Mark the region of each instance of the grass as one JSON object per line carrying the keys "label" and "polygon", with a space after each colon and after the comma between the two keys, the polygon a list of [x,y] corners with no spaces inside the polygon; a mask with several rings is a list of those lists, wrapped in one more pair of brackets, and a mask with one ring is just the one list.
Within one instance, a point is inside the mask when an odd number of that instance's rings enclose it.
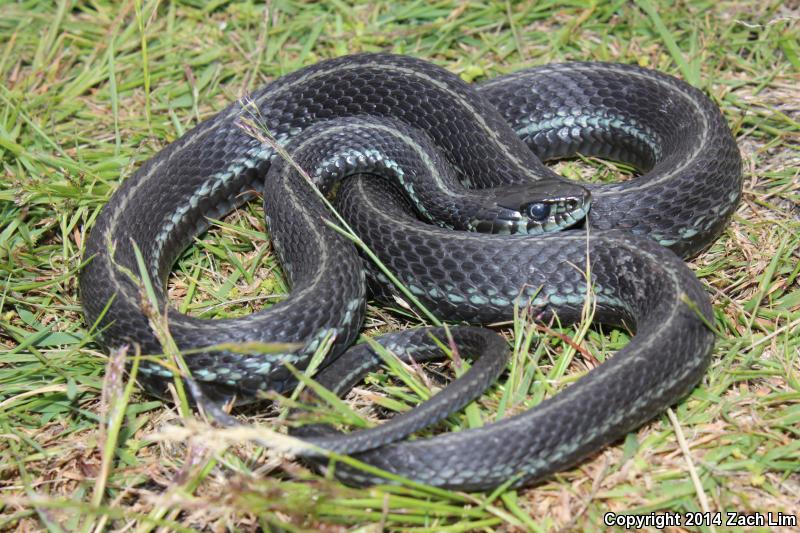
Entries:
{"label": "grass", "polygon": [[[779,1],[689,1],[670,7],[653,0],[602,2],[419,2],[397,3],[273,0],[268,11],[252,3],[184,1],[0,2],[0,434],[0,529],[74,531],[113,529],[197,531],[306,530],[514,531],[604,530],[603,513],[725,511],[798,513],[800,489],[800,109],[798,4]],[[435,61],[471,81],[557,60],[603,60],[639,63],[680,76],[705,90],[721,107],[736,136],[745,162],[745,199],[725,234],[692,265],[714,301],[717,328],[725,334],[716,344],[714,362],[701,386],[674,408],[674,424],[666,414],[574,468],[535,488],[472,495],[407,485],[356,490],[311,473],[279,455],[242,442],[241,436],[213,430],[126,385],[119,355],[100,352],[81,316],[76,277],[87,232],[111,192],[142,162],[200,120],[268,80],[331,55],[387,49]],[[287,290],[265,235],[260,205],[253,203],[227,217],[183,255],[169,283],[172,302],[179,310],[211,318],[246,314],[267,305]],[[571,345],[601,361],[628,339],[622,332],[567,327],[536,345],[536,327],[521,319],[507,332],[517,349],[502,384],[445,425],[466,428],[526,408],[566,386],[591,366]],[[348,397],[348,405],[374,419],[370,404],[392,412],[417,402],[419,396],[384,372]],[[412,310],[371,308],[364,330],[371,332],[414,326],[423,322]],[[608,171],[608,166],[593,161],[558,164],[564,175],[576,176]],[[272,411],[248,418],[278,428]],[[414,385],[432,386],[418,376]]]}

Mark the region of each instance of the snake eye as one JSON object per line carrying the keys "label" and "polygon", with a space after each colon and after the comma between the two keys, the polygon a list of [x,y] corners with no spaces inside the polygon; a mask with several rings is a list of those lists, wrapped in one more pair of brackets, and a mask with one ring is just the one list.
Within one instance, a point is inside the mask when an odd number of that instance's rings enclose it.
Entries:
{"label": "snake eye", "polygon": [[524,211],[527,217],[535,221],[542,221],[548,217],[550,213],[550,205],[544,203],[537,202],[528,204],[525,208]]}

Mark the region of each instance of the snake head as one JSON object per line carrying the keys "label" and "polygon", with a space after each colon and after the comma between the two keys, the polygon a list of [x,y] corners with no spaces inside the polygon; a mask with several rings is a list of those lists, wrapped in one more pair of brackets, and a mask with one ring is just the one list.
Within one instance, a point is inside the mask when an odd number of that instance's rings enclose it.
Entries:
{"label": "snake head", "polygon": [[486,210],[480,218],[472,221],[473,229],[477,232],[507,234],[537,234],[562,230],[577,224],[586,218],[591,202],[590,191],[579,185],[559,180],[543,180],[538,182],[528,184],[504,186],[491,189],[494,205]]}

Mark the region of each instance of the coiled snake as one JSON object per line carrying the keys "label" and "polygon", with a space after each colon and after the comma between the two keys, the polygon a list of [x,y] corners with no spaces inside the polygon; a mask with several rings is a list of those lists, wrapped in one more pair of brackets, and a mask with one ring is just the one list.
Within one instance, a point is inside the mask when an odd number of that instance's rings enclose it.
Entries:
{"label": "coiled snake", "polygon": [[[285,390],[295,383],[283,362],[302,368],[327,335],[335,339],[319,379],[340,394],[379,360],[364,344],[345,352],[357,337],[365,309],[365,275],[355,246],[323,222],[333,216],[294,166],[277,156],[273,146],[239,126],[245,116],[263,127],[327,194],[338,183],[337,208],[359,236],[420,301],[441,319],[479,323],[511,319],[515,305],[532,306],[545,318],[556,314],[562,325],[579,320],[588,291],[596,298],[595,321],[623,325],[637,332],[626,347],[561,393],[526,412],[479,428],[401,443],[397,439],[469,402],[505,367],[505,343],[487,329],[453,326],[452,336],[463,353],[486,352],[465,376],[434,397],[422,413],[404,414],[385,426],[342,438],[314,430],[313,441],[386,470],[429,484],[469,490],[493,487],[513,478],[516,485],[532,482],[569,465],[648,420],[692,389],[708,366],[714,336],[702,321],[713,319],[710,302],[698,280],[677,256],[690,257],[714,240],[725,227],[741,197],[741,164],[736,144],[717,107],[699,91],[667,75],[632,66],[601,63],[556,64],[520,71],[474,87],[429,62],[402,56],[364,54],[328,60],[286,75],[252,94],[248,103],[236,102],[164,148],[121,185],[99,215],[85,247],[88,262],[79,281],[88,324],[101,317],[102,342],[110,348],[138,342],[144,354],[163,351],[145,312],[133,242],[137,244],[160,304],[166,303],[165,280],[179,253],[215,218],[262,192],[269,228],[292,289],[286,300],[251,316],[211,321],[168,311],[170,333],[182,350],[249,341],[301,343],[302,348],[285,354],[243,354],[211,349],[185,357],[193,378],[211,399],[252,399],[259,390]],[[632,163],[642,173],[623,183],[582,186],[558,177],[540,161],[579,153]],[[406,359],[426,359],[438,350],[425,329],[384,336],[380,342]],[[142,363],[139,380],[155,394],[162,393],[172,374],[156,363]],[[375,296],[384,299],[395,291],[382,272],[367,264],[367,278]],[[382,479],[338,464],[335,474],[351,484],[374,483]],[[438,220],[439,228],[419,219]]]}

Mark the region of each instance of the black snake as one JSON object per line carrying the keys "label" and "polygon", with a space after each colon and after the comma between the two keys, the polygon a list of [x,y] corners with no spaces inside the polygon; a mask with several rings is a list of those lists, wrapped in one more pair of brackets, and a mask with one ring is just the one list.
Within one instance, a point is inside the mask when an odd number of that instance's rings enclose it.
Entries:
{"label": "black snake", "polygon": [[[735,142],[717,107],[699,91],[671,77],[639,67],[602,63],[556,64],[520,71],[474,87],[426,61],[401,56],[366,54],[328,60],[286,75],[199,124],[142,165],[115,193],[99,215],[85,247],[90,260],[79,281],[87,323],[100,322],[102,343],[111,348],[138,342],[143,353],[161,353],[161,344],[150,326],[133,242],[137,245],[160,305],[165,305],[165,281],[178,254],[214,219],[262,192],[269,228],[292,289],[286,300],[252,316],[212,321],[168,311],[169,330],[181,350],[252,341],[299,343],[302,348],[280,354],[240,353],[211,349],[185,356],[194,380],[212,399],[252,399],[260,390],[285,390],[295,382],[283,362],[301,368],[329,335],[334,341],[318,379],[340,393],[380,360],[363,344],[345,352],[357,337],[365,311],[365,276],[356,247],[322,221],[337,221],[295,166],[275,154],[281,145],[326,194],[335,188],[338,209],[354,230],[417,299],[441,319],[479,323],[511,319],[515,306],[531,306],[545,319],[556,314],[562,324],[578,321],[589,292],[596,303],[594,321],[624,325],[637,333],[626,347],[561,393],[526,412],[479,428],[401,443],[396,440],[472,400],[504,367],[505,345],[487,329],[452,327],[452,337],[463,353],[487,352],[464,377],[432,399],[420,422],[414,410],[383,427],[341,438],[314,427],[312,441],[391,472],[430,484],[465,489],[486,489],[512,479],[518,485],[537,480],[573,463],[653,417],[694,387],[708,365],[714,336],[702,321],[713,319],[711,305],[700,283],[676,254],[691,257],[721,234],[741,197],[741,163]],[[581,186],[558,177],[540,161],[582,153],[625,161],[642,173],[623,183]],[[427,359],[437,350],[428,333],[445,338],[439,329],[393,333],[379,341],[405,359]],[[159,395],[172,374],[156,363],[142,363],[139,381]],[[396,292],[384,273],[367,264],[367,280],[375,295],[383,300]],[[350,483],[374,483],[381,478],[338,465],[335,474]],[[245,117],[272,140],[272,144],[240,126]],[[419,219],[438,220],[438,228]]]}

